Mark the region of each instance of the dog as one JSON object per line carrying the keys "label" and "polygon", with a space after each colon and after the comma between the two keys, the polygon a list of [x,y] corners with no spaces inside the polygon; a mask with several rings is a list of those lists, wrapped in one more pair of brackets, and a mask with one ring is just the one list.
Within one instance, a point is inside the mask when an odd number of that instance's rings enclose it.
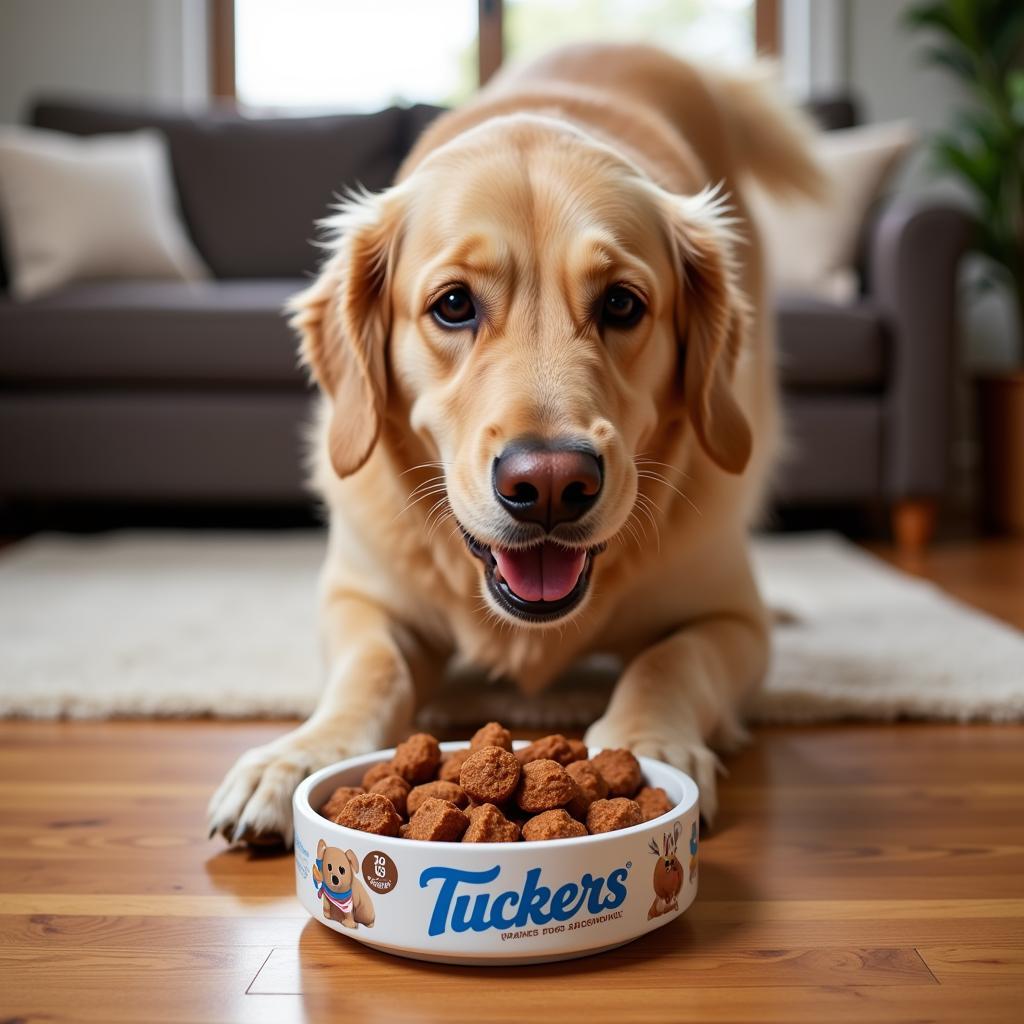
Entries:
{"label": "dog", "polygon": [[324,919],[337,920],[343,927],[354,929],[361,924],[367,927],[374,927],[375,915],[372,903],[359,880],[359,869],[358,860],[354,852],[327,846],[325,840],[319,839],[312,874],[313,880],[321,899]]}
{"label": "dog", "polygon": [[770,309],[766,308],[761,251],[743,199],[743,182],[753,177],[774,193],[819,194],[823,186],[803,118],[774,96],[764,75],[711,72],[644,45],[592,44],[562,49],[519,71],[502,74],[466,106],[441,116],[422,134],[387,192],[355,195],[330,220],[329,254],[316,281],[290,304],[303,358],[323,395],[313,448],[313,480],[329,512],[329,538],[320,584],[320,619],[328,675],[320,704],[304,725],[240,757],[210,802],[209,825],[232,841],[291,840],[290,796],[299,779],[335,759],[391,745],[404,735],[453,655],[515,682],[528,698],[592,651],[615,653],[625,665],[606,711],[584,736],[592,746],[623,747],[673,763],[697,779],[704,817],[714,816],[717,754],[743,742],[742,705],[766,674],[770,625],[751,572],[746,533],[762,502],[781,438]]}

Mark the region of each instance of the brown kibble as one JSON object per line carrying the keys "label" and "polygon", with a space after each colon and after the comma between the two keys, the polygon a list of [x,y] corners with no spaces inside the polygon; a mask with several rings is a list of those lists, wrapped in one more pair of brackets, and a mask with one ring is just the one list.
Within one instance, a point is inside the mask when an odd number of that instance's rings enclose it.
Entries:
{"label": "brown kibble", "polygon": [[352,797],[363,794],[364,790],[360,787],[342,786],[336,788],[321,808],[320,815],[333,821]]}
{"label": "brown kibble", "polygon": [[403,817],[407,816],[407,803],[411,788],[409,783],[399,775],[391,773],[373,784],[370,789],[370,793],[380,793],[391,801],[399,815]]}
{"label": "brown kibble", "polygon": [[580,793],[566,806],[566,810],[574,817],[584,822],[589,805],[595,800],[606,798],[608,794],[607,782],[590,760],[582,760],[569,763],[565,770],[576,783]]}
{"label": "brown kibble", "polygon": [[392,761],[386,761],[371,766],[364,774],[362,780],[363,787],[368,791],[378,782],[382,779],[397,773]]}
{"label": "brown kibble", "polygon": [[469,804],[469,797],[462,787],[455,783],[442,780],[435,780],[413,788],[408,796],[407,811],[411,818],[427,799],[434,798],[449,801],[461,809],[466,808]]}
{"label": "brown kibble", "polygon": [[472,807],[467,813],[469,824],[462,838],[462,842],[517,842],[520,837],[520,829],[516,823],[507,819],[493,804],[485,803]]}
{"label": "brown kibble", "polygon": [[438,778],[443,781],[448,781],[458,784],[462,765],[472,751],[468,748],[464,748],[453,752],[445,757],[441,764],[438,774]]}
{"label": "brown kibble", "polygon": [[475,751],[490,746],[498,747],[507,751],[512,751],[512,738],[509,731],[497,722],[491,722],[477,730],[470,741],[470,750]]}
{"label": "brown kibble", "polygon": [[520,764],[514,754],[502,748],[490,746],[472,752],[463,764],[460,776],[460,786],[475,802],[500,804],[511,798],[519,782],[521,771]]}
{"label": "brown kibble", "polygon": [[618,830],[642,823],[643,818],[640,807],[634,800],[623,798],[595,800],[588,809],[586,823],[589,834],[599,834]]}
{"label": "brown kibble", "polygon": [[571,817],[564,809],[553,809],[534,816],[524,823],[522,830],[523,839],[529,841],[543,841],[577,837],[587,835],[587,828],[580,822]]}
{"label": "brown kibble", "polygon": [[449,801],[428,797],[419,807],[409,822],[406,837],[412,840],[454,842],[459,841],[467,828],[469,820],[466,814]]}
{"label": "brown kibble", "polygon": [[571,738],[567,740],[573,755],[573,761],[578,761],[587,760],[589,756],[588,748],[584,742],[579,739]]}
{"label": "brown kibble", "polygon": [[387,797],[379,793],[364,793],[351,798],[335,820],[337,824],[362,831],[384,836],[398,837],[401,819],[394,806]]}
{"label": "brown kibble", "polygon": [[540,759],[552,760],[563,766],[576,759],[573,750],[568,740],[562,734],[554,734],[539,739],[515,752],[516,756],[522,765]]}
{"label": "brown kibble", "polygon": [[650,821],[671,810],[674,806],[664,789],[657,787],[644,786],[638,792],[634,798],[640,809],[644,821]]}
{"label": "brown kibble", "polygon": [[643,784],[642,770],[637,759],[629,750],[621,748],[603,750],[590,759],[607,782],[610,797],[631,797]]}
{"label": "brown kibble", "polygon": [[588,804],[594,800],[606,798],[608,794],[608,785],[604,777],[593,762],[589,760],[582,760],[573,762],[566,766],[566,771],[577,784]]}
{"label": "brown kibble", "polygon": [[397,747],[392,761],[395,771],[414,786],[430,781],[435,777],[441,760],[441,754],[438,742],[433,736],[423,733],[418,733],[411,736]]}
{"label": "brown kibble", "polygon": [[522,768],[520,781],[515,796],[516,802],[522,810],[533,813],[561,807],[570,802],[579,792],[577,785],[563,767],[554,760],[542,759],[526,763]]}

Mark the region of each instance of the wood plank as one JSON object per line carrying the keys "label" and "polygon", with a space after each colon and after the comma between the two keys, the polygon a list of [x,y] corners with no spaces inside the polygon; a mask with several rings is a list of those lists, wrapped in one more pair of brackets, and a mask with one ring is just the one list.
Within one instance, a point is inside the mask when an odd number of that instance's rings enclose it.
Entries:
{"label": "wood plank", "polygon": [[271,951],[257,947],[227,947],[153,951],[130,948],[63,948],[57,965],[51,953],[38,949],[7,949],[0,951],[0,1005],[7,1019],[24,1021],[53,1018],[89,1021],[169,1021],[173,1020],[220,1021],[263,1018],[272,1021],[271,1006],[247,1002],[245,991]]}
{"label": "wood plank", "polygon": [[[251,994],[251,1001],[272,1000],[280,1021],[334,1019],[341,1013],[349,1020],[392,1022],[444,1022],[478,1024],[482,1020],[522,1024],[524,1007],[543,1007],[543,1020],[586,1020],[590,1024],[665,1024],[666,1020],[679,1024],[754,1024],[866,1024],[1019,1024],[1020,1006],[1009,987],[980,985],[973,988],[913,985],[906,986],[752,987],[703,988],[680,985],[650,990],[620,984],[618,976],[608,977],[599,968],[589,971],[565,967],[550,978],[537,979],[527,967],[486,976],[486,990],[476,998],[466,996],[487,969],[444,968],[432,964],[416,990],[386,988],[382,990],[348,981],[345,987],[288,996]],[[446,982],[452,995],[442,1002],[431,994]],[[406,963],[398,974],[417,969]]]}
{"label": "wood plank", "polygon": [[[646,989],[742,986],[788,987],[814,985],[936,985],[936,980],[913,948],[744,950],[705,954],[695,953],[652,959],[628,947],[599,956],[600,970],[614,978],[614,984]],[[371,983],[377,978],[391,989],[402,988],[413,994],[420,986],[421,974],[396,971],[394,964],[379,956],[362,963],[362,954],[339,947],[314,953],[305,949],[275,948],[248,990],[253,994],[300,994],[339,990],[356,971]],[[537,965],[518,969],[538,979],[552,980],[567,973],[565,965]],[[483,967],[473,972],[500,981],[508,973],[505,969]]]}
{"label": "wood plank", "polygon": [[965,946],[960,945],[938,946],[923,946],[917,950],[932,973],[943,984],[991,983],[1002,982],[1015,986],[1019,993],[1024,993],[1024,943],[1014,947]]}

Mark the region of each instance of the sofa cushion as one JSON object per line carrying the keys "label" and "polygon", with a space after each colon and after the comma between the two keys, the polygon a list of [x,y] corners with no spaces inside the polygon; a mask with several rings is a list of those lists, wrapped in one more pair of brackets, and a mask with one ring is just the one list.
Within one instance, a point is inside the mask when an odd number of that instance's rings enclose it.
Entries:
{"label": "sofa cushion", "polygon": [[865,301],[842,305],[804,296],[782,295],[777,300],[778,335],[777,344],[781,383],[786,390],[844,391],[881,389],[885,382],[886,362],[885,332],[878,313]]}
{"label": "sofa cushion", "polygon": [[171,281],[91,283],[72,286],[34,301],[19,303],[0,298],[0,384],[56,385],[89,382],[96,385],[284,387],[297,390],[304,387],[304,375],[297,367],[297,342],[282,313],[283,302],[306,284],[300,279],[188,283]]}
{"label": "sofa cushion", "polygon": [[405,140],[404,111],[394,107],[377,113],[314,117],[245,118],[230,110],[209,111],[194,115],[109,104],[43,100],[34,107],[31,122],[37,126],[81,135],[155,128],[166,134],[183,214],[197,248],[215,275],[220,278],[297,276],[316,267],[320,253],[311,245],[316,221],[324,216],[337,196],[358,183],[374,191],[388,186],[402,157]]}

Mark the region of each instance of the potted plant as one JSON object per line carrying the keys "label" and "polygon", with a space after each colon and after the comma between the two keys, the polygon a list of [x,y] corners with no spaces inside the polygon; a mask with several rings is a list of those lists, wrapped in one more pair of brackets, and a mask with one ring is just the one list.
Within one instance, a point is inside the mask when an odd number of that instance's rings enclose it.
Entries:
{"label": "potted plant", "polygon": [[[911,5],[905,16],[910,27],[931,31],[933,42],[923,55],[927,62],[945,68],[961,81],[971,107],[958,113],[950,129],[934,138],[933,151],[938,167],[960,180],[972,197],[979,217],[975,246],[987,258],[980,284],[990,287],[1001,282],[1011,290],[1018,315],[1018,339],[1024,338],[1024,7],[1019,0],[936,0]],[[982,448],[984,507],[990,525],[1024,533],[1024,365],[1013,370],[982,375],[978,382],[979,433]]]}

